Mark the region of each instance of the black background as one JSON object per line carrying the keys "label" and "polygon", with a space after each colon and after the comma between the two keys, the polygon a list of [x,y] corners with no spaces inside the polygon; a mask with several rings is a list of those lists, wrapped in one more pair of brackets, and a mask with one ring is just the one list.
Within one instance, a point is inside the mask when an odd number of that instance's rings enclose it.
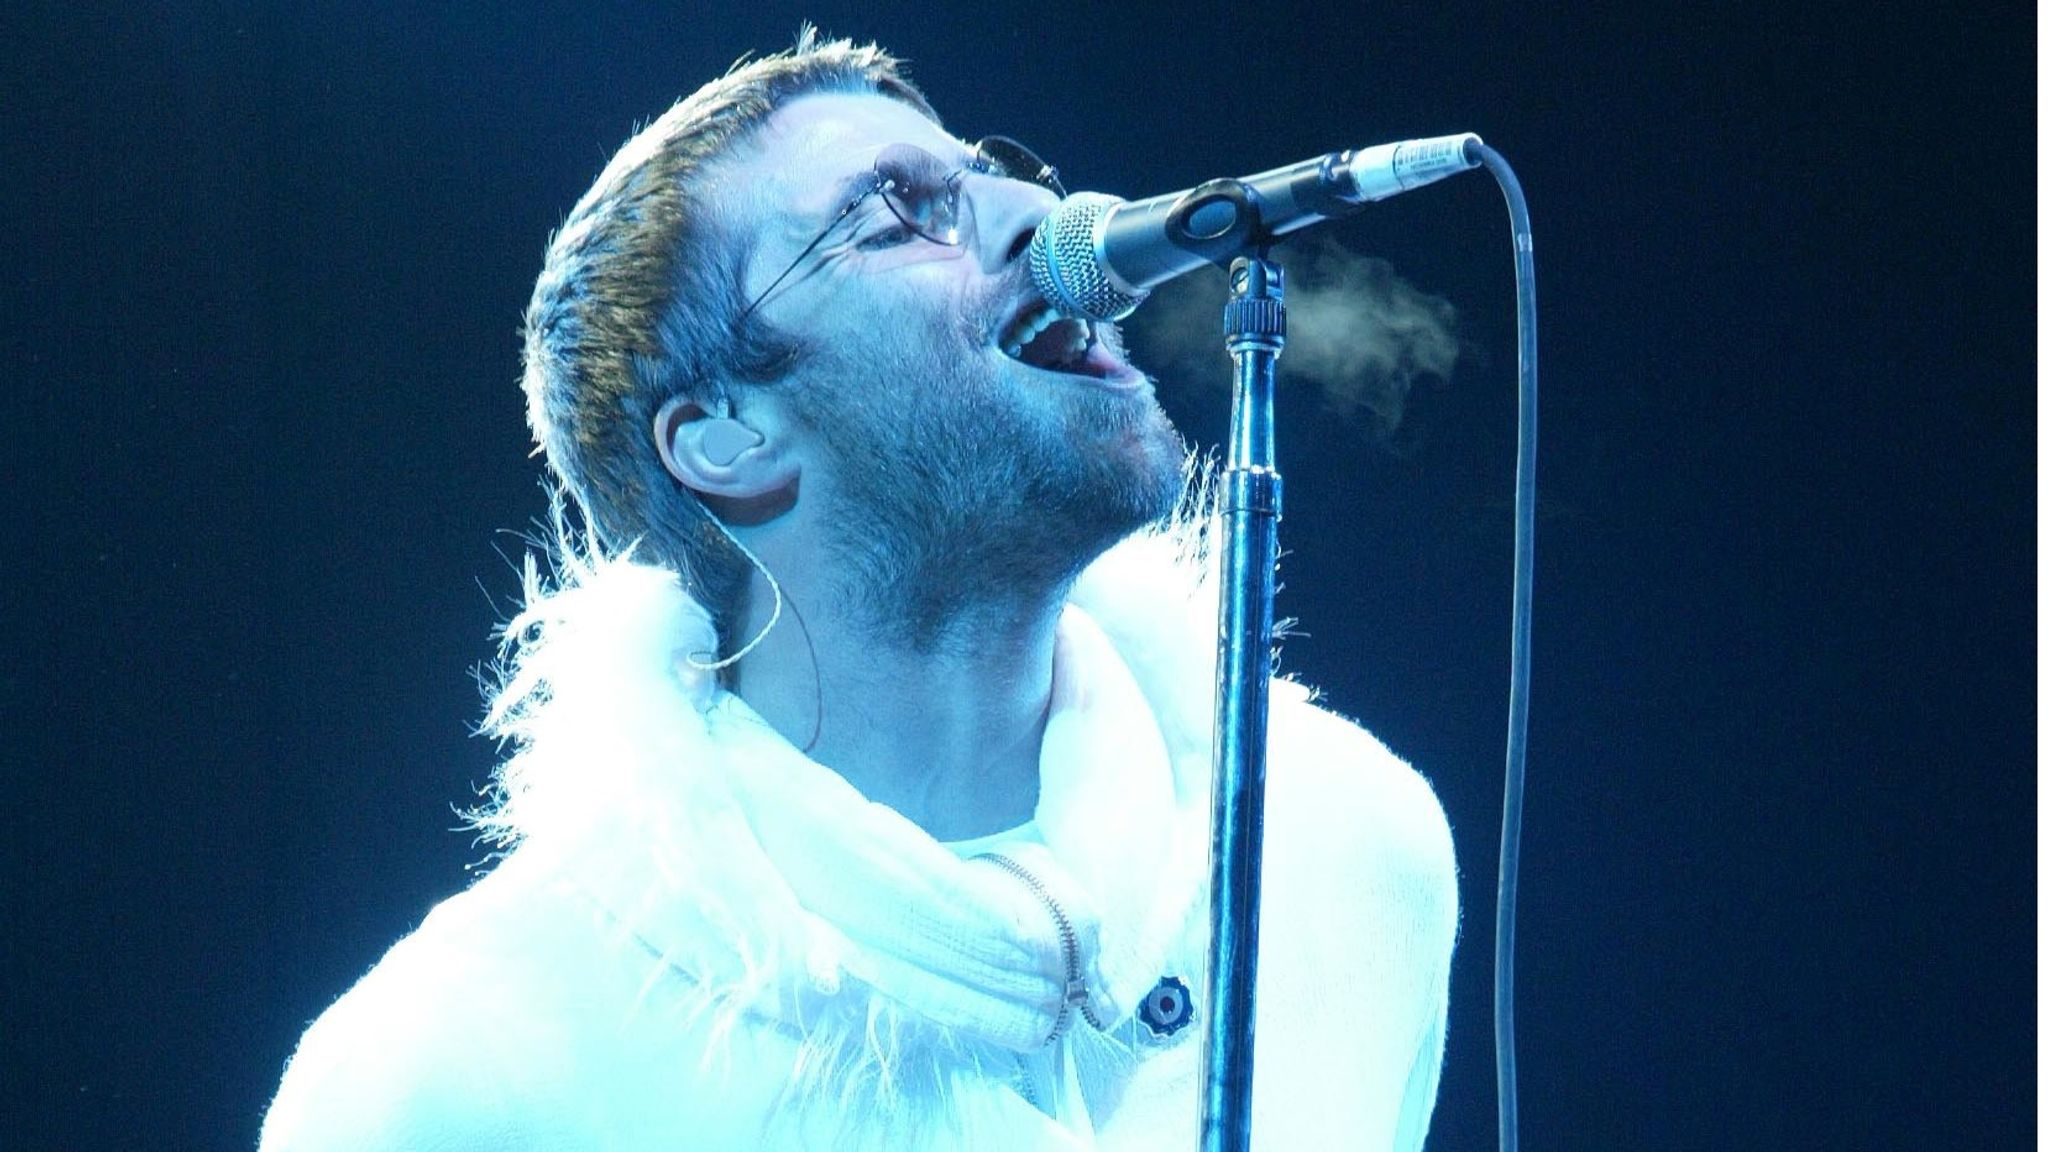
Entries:
{"label": "black background", "polygon": [[[1007,132],[1054,156],[1072,185],[1142,195],[1373,141],[1473,129],[1514,162],[1533,205],[1543,317],[1544,410],[1534,692],[1520,966],[1524,1141],[1530,1149],[2031,1147],[2035,1119],[2035,14],[2023,4],[1935,5],[963,5],[870,13],[857,4],[163,4],[122,9],[16,0],[0,12],[3,460],[17,541],[0,556],[5,805],[0,805],[0,1146],[10,1149],[245,1148],[302,1027],[482,858],[452,814],[490,774],[473,674],[516,590],[512,536],[543,509],[517,391],[516,324],[550,230],[628,132],[746,51],[786,45],[800,18],[893,47],[960,135]],[[1434,1148],[1485,1148],[1493,1141],[1489,972],[1506,674],[1513,399],[1511,259],[1498,191],[1474,174],[1384,204],[1339,235],[1457,306],[1465,354],[1448,382],[1419,387],[1396,446],[1294,394],[1281,410],[1289,557],[1281,609],[1305,621],[1287,661],[1433,777],[1458,836],[1465,915]],[[1167,405],[1195,440],[1214,444],[1226,413],[1221,359],[1212,378],[1169,382]]]}

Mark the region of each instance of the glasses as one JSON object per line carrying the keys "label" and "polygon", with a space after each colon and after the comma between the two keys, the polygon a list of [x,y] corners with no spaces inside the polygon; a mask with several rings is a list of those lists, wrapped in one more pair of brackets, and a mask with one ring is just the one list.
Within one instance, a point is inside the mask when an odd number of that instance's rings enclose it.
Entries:
{"label": "glasses", "polygon": [[912,144],[894,144],[884,149],[874,162],[868,187],[847,203],[821,233],[802,250],[792,263],[750,302],[739,318],[742,324],[829,236],[869,198],[879,193],[892,214],[912,234],[945,247],[961,246],[960,181],[970,171],[1035,184],[1063,199],[1067,195],[1054,168],[1016,140],[994,135],[978,142],[967,165],[951,169],[937,156]]}

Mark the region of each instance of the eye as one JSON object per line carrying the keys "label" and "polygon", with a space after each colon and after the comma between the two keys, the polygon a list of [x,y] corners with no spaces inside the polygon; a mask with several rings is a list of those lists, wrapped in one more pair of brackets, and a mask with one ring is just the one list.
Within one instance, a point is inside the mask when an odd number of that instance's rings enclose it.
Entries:
{"label": "eye", "polygon": [[873,231],[856,242],[855,247],[864,251],[874,251],[887,249],[910,242],[915,235],[910,228],[898,221],[893,221],[890,226]]}

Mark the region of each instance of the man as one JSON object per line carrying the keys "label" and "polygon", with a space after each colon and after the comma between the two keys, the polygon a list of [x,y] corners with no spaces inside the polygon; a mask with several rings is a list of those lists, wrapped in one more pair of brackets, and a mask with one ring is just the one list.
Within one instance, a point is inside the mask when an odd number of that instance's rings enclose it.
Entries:
{"label": "man", "polygon": [[[479,825],[512,849],[479,884],[441,905],[307,1032],[265,1122],[265,1149],[1177,1149],[1194,1145],[1203,965],[1214,599],[1163,528],[1182,483],[1182,445],[1108,327],[1054,316],[1032,290],[1021,253],[1059,194],[1053,173],[1014,142],[953,139],[886,53],[804,35],[791,53],[750,62],[685,100],[626,144],[555,236],[528,315],[526,383],[535,433],[590,530],[552,591],[532,579],[490,725],[517,748]],[[1420,1147],[1436,1090],[1456,904],[1448,831],[1430,788],[1368,736],[1281,684],[1273,708],[1254,1143],[1263,1149]]]}

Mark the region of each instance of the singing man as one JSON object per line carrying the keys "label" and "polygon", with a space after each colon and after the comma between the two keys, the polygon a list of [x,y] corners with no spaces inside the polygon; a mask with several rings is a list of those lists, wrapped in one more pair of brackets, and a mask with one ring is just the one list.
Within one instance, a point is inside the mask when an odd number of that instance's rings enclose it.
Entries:
{"label": "singing man", "polygon": [[[983,1152],[1194,1148],[1204,997],[1215,600],[1198,547],[1201,500],[1183,500],[1185,448],[1111,327],[1058,315],[1033,289],[1024,256],[1033,229],[1064,194],[1054,169],[1014,140],[954,138],[889,54],[805,33],[791,52],[746,62],[676,105],[621,148],[553,237],[526,316],[524,381],[531,425],[578,523],[511,625],[487,723],[511,750],[478,825],[506,849],[481,881],[444,902],[308,1029],[263,1126],[264,1150],[545,1150],[968,1149]],[[1272,702],[1252,1143],[1263,1151],[1421,1148],[1440,1076],[1457,901],[1450,833],[1430,786],[1364,731],[1281,682]]]}

